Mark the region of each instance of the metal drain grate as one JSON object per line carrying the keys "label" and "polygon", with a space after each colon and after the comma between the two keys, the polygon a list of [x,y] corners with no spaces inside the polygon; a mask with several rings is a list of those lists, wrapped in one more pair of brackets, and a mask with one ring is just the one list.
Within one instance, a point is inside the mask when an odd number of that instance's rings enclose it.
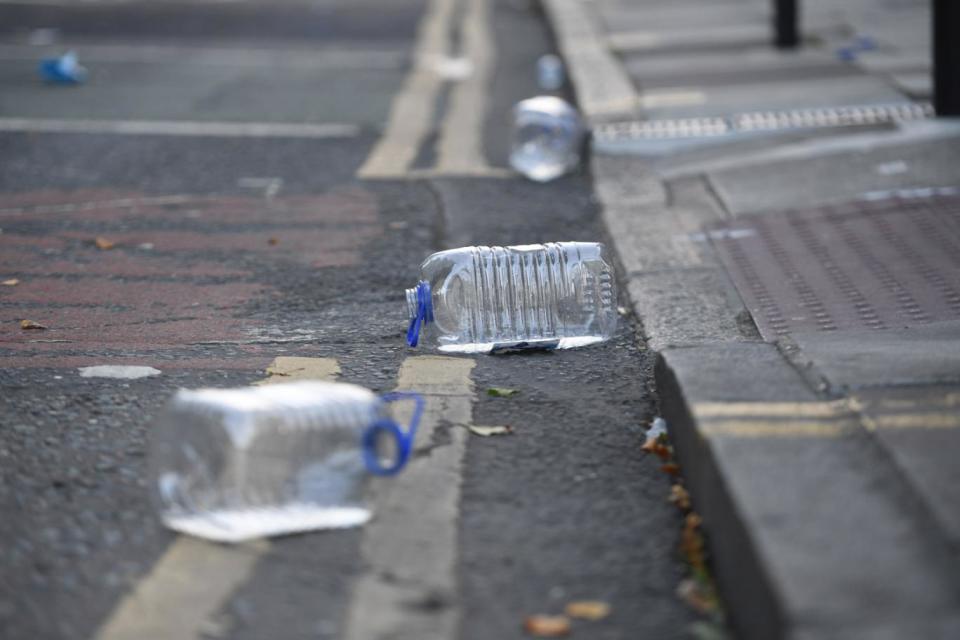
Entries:
{"label": "metal drain grate", "polygon": [[935,115],[930,103],[905,103],[903,104],[834,107],[776,111],[762,111],[742,113],[726,117],[709,117],[653,120],[600,124],[594,128],[593,134],[597,143],[606,144],[629,141],[706,138],[736,134],[850,126],[869,126],[919,120]]}
{"label": "metal drain grate", "polygon": [[[895,196],[814,209],[745,216],[731,223],[715,226],[709,236],[765,339],[772,340],[787,333],[855,328],[901,328],[945,320],[960,320],[960,198],[953,194],[921,198]],[[946,194],[956,191],[948,188],[939,191]]]}

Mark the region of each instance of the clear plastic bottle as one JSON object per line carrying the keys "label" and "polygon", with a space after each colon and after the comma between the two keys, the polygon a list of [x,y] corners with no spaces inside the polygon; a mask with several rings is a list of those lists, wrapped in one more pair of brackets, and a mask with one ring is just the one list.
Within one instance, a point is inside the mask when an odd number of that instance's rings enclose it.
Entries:
{"label": "clear plastic bottle", "polygon": [[565,72],[563,62],[558,56],[551,54],[546,54],[537,59],[537,79],[540,89],[547,91],[557,91],[561,89],[565,81]]}
{"label": "clear plastic bottle", "polygon": [[[400,470],[408,458],[422,400],[406,433],[387,416],[386,403],[411,394],[392,394],[380,397],[360,386],[325,382],[301,382],[235,389],[178,390],[152,429],[149,459],[151,489],[163,523],[176,531],[222,542],[235,542],[253,538],[311,530],[359,526],[372,516],[365,500],[365,486],[370,474],[390,475]],[[394,442],[385,447],[385,436]]]}
{"label": "clear plastic bottle", "polygon": [[606,340],[614,334],[618,318],[616,281],[612,262],[603,244],[588,242],[562,242],[544,244],[502,247],[467,247],[435,253],[421,265],[421,280],[417,287],[406,291],[407,312],[411,320],[407,338],[409,346],[417,346],[422,329],[428,339],[444,352],[480,353],[530,348],[566,348],[583,346]]}
{"label": "clear plastic bottle", "polygon": [[585,132],[583,123],[575,108],[560,98],[553,96],[539,96],[519,102],[514,108],[510,158],[510,164],[517,171],[533,181],[548,182],[559,177],[578,166]]}

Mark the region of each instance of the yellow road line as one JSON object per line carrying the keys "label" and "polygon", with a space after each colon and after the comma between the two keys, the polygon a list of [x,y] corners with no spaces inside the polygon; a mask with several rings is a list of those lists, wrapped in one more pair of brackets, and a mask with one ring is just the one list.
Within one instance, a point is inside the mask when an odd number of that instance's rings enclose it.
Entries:
{"label": "yellow road line", "polygon": [[483,151],[482,139],[483,125],[487,110],[490,80],[495,60],[490,27],[490,9],[489,0],[467,0],[468,4],[461,23],[466,58],[472,63],[473,73],[454,87],[439,139],[437,169],[444,173],[460,173],[486,169],[487,165]]}
{"label": "yellow road line", "polygon": [[[348,640],[369,640],[380,638],[423,640],[447,640],[457,636],[459,612],[456,606],[457,527],[462,460],[469,431],[461,428],[449,428],[449,443],[433,447],[428,455],[413,457],[402,474],[388,479],[376,488],[375,518],[365,528],[362,546],[364,572],[355,583],[344,637]],[[426,407],[416,439],[416,448],[429,446],[442,425],[465,425],[471,422],[474,393],[470,375],[475,363],[472,359],[428,356],[406,358],[400,371],[398,389],[417,391],[426,397]],[[446,605],[438,611],[431,605],[439,600]]]}
{"label": "yellow road line", "polygon": [[434,68],[435,61],[448,56],[450,26],[453,14],[454,0],[432,0],[419,26],[414,66],[407,77],[404,85],[393,101],[389,120],[384,134],[377,143],[357,173],[360,178],[387,178],[403,176],[416,157],[421,143],[430,130],[435,101],[443,81]]}
{"label": "yellow road line", "polygon": [[[212,618],[236,589],[247,582],[257,562],[271,547],[266,540],[228,547],[179,535],[129,595],[123,597],[95,635],[96,640],[191,640],[202,636],[205,629],[213,623]],[[267,370],[272,375],[265,382],[305,379],[335,380],[340,370],[337,360],[330,358],[281,358],[276,359]]]}
{"label": "yellow road line", "polygon": [[835,437],[849,433],[858,428],[858,423],[854,420],[825,421],[762,420],[722,419],[706,421],[699,425],[700,432],[707,437],[769,438],[774,437]]}
{"label": "yellow road line", "polygon": [[798,418],[803,417],[835,417],[850,413],[851,409],[848,403],[844,400],[813,402],[731,402],[727,403],[715,402],[695,403],[692,408],[694,415],[700,418],[725,417],[749,417],[753,416]]}

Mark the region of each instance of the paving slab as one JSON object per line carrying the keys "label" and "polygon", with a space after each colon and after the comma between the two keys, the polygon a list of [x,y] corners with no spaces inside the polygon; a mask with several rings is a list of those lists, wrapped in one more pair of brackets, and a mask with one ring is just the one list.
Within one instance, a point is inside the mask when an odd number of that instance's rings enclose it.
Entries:
{"label": "paving slab", "polygon": [[861,329],[815,333],[796,333],[791,336],[803,353],[832,384],[842,388],[855,389],[872,386],[939,384],[960,381],[960,320],[914,326],[908,329],[869,330]]}
{"label": "paving slab", "polygon": [[868,148],[849,153],[828,153],[811,157],[799,157],[757,166],[723,169],[711,174],[710,179],[728,210],[737,215],[750,212],[774,211],[788,208],[813,206],[857,198],[865,194],[901,189],[952,186],[960,184],[960,139],[952,136],[939,140],[888,146],[872,150]]}

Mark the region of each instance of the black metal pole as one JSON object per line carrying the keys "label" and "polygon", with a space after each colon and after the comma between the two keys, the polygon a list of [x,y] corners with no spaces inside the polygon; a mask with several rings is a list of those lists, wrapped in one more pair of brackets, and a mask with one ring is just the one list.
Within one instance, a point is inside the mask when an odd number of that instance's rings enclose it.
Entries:
{"label": "black metal pole", "polygon": [[935,112],[939,116],[960,116],[960,40],[956,36],[957,28],[960,24],[960,3],[956,0],[932,0],[933,36],[933,87]]}
{"label": "black metal pole", "polygon": [[798,17],[798,0],[774,0],[774,9],[775,43],[778,48],[794,48],[798,46],[799,42]]}

